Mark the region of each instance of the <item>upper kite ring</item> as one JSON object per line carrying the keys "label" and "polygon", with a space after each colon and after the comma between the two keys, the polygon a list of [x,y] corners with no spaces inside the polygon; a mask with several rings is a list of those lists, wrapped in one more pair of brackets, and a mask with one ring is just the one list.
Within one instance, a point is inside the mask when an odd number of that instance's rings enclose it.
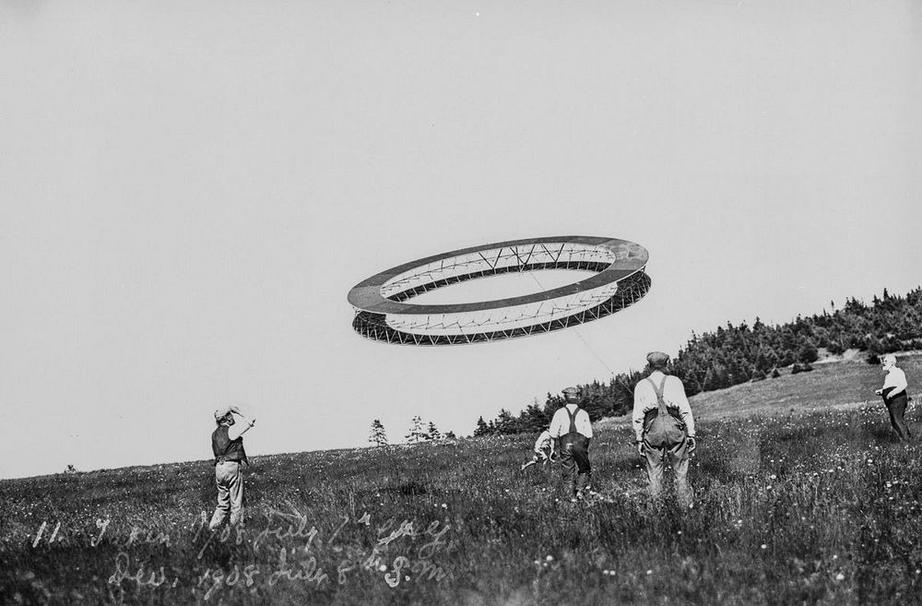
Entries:
{"label": "upper kite ring", "polygon": [[[544,332],[605,316],[631,304],[644,295],[651,284],[644,271],[649,255],[642,245],[620,239],[586,236],[558,236],[507,241],[471,247],[422,258],[381,272],[361,282],[351,289],[347,298],[356,311],[353,327],[361,334],[370,338],[392,342],[422,344],[449,344],[483,341]],[[522,296],[469,303],[421,305],[405,301],[430,290],[467,280],[510,272],[541,269],[567,269],[596,271],[594,276],[560,287]]]}

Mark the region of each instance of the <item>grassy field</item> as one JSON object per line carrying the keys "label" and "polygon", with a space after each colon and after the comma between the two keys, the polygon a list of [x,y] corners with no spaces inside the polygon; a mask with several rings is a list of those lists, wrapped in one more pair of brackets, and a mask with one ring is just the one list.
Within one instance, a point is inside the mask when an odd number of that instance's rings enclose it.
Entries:
{"label": "grassy field", "polygon": [[[249,518],[244,531],[210,535],[201,523],[214,505],[213,469],[209,461],[0,481],[4,516],[0,520],[0,603],[426,604],[841,604],[922,604],[922,411],[915,402],[908,415],[915,437],[908,446],[893,442],[885,410],[872,394],[882,380],[878,369],[856,361],[818,365],[814,372],[770,380],[694,397],[702,439],[690,473],[698,498],[694,509],[680,512],[673,499],[654,505],[644,495],[645,480],[624,418],[600,422],[591,448],[596,496],[586,503],[572,504],[565,498],[557,466],[520,471],[534,436],[470,440],[410,447],[333,451],[259,457],[245,474]],[[922,357],[901,361],[911,382],[922,376]]]}

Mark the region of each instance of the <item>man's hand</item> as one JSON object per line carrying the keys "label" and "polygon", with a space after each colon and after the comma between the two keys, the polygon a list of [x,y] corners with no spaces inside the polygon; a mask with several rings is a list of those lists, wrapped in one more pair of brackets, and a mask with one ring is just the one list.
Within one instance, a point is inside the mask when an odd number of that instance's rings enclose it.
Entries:
{"label": "man's hand", "polygon": [[687,436],[687,451],[690,456],[694,452],[696,448],[696,442],[695,437],[691,436]]}
{"label": "man's hand", "polygon": [[249,427],[251,427],[255,426],[256,419],[255,418],[251,418],[249,422]]}
{"label": "man's hand", "polygon": [[644,445],[642,441],[638,441],[636,444],[638,454],[642,457],[646,456],[645,455],[644,449]]}
{"label": "man's hand", "polygon": [[879,396],[882,395],[882,389],[876,389],[874,393]]}

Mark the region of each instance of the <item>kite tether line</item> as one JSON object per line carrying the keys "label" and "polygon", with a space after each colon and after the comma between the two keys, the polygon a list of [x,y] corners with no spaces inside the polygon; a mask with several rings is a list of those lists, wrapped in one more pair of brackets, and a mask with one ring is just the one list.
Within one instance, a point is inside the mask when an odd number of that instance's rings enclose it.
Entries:
{"label": "kite tether line", "polygon": [[[603,358],[597,353],[579,331],[578,327],[574,326],[572,330],[581,341],[585,347],[599,362],[608,372],[612,379],[614,378],[614,372],[605,362]],[[534,271],[528,271],[527,273],[536,283],[540,289],[547,290],[536,277]]]}

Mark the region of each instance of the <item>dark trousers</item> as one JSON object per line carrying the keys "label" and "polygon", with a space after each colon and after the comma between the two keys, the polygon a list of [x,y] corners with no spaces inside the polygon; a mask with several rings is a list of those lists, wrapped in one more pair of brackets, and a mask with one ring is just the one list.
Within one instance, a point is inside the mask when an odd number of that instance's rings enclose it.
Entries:
{"label": "dark trousers", "polygon": [[904,415],[908,402],[907,395],[905,390],[894,396],[889,398],[884,395],[884,401],[888,410],[892,427],[900,440],[907,440],[910,436],[909,431],[904,419]]}
{"label": "dark trousers", "polygon": [[570,433],[560,438],[561,461],[563,466],[565,481],[571,485],[573,495],[577,495],[581,491],[588,488],[591,474],[591,467],[588,454],[588,448],[590,439],[578,433]]}

